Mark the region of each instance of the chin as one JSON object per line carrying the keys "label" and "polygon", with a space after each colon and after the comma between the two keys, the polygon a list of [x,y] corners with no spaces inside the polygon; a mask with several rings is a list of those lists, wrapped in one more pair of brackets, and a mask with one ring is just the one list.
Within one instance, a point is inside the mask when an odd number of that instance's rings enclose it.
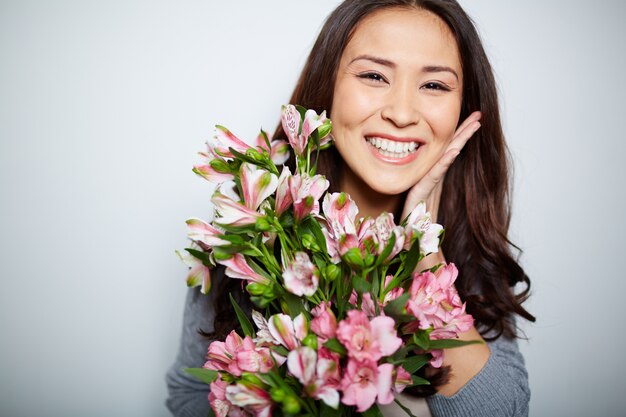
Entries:
{"label": "chin", "polygon": [[380,180],[368,182],[367,184],[372,190],[379,194],[394,196],[404,193],[410,189],[412,185],[403,182],[393,181],[389,181],[381,182]]}

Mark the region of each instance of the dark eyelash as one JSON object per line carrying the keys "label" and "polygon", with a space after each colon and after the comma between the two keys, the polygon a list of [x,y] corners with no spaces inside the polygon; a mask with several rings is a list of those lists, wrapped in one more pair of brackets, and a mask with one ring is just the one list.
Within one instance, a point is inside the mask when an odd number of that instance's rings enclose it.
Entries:
{"label": "dark eyelash", "polygon": [[384,77],[381,74],[373,72],[368,72],[366,73],[358,74],[358,78],[370,80],[378,82],[384,82],[386,81]]}
{"label": "dark eyelash", "polygon": [[440,83],[434,82],[428,82],[423,86],[430,90],[436,90],[447,91],[451,91],[450,88]]}

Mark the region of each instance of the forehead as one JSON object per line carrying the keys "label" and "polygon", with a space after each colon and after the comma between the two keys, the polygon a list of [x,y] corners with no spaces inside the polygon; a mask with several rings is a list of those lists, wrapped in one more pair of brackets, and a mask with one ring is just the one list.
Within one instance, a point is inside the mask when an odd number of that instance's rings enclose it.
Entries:
{"label": "forehead", "polygon": [[355,28],[342,56],[342,60],[350,61],[360,55],[371,55],[383,57],[401,65],[446,65],[458,70],[460,75],[461,64],[457,44],[452,33],[446,24],[436,15],[426,10],[414,8],[390,8],[375,12],[365,17]]}

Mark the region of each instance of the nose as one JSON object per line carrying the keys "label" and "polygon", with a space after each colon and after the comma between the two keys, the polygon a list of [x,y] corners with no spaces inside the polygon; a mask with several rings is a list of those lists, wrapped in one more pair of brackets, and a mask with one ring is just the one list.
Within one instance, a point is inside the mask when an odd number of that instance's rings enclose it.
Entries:
{"label": "nose", "polygon": [[382,118],[390,122],[400,128],[410,126],[418,123],[421,118],[419,110],[417,93],[411,87],[404,84],[397,84],[390,89],[387,95],[384,106],[381,111]]}

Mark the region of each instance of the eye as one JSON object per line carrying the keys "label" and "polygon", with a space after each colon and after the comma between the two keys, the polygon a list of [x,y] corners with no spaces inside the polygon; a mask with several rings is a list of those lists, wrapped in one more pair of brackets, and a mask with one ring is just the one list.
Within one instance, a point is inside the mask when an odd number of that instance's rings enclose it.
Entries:
{"label": "eye", "polygon": [[428,82],[421,87],[424,88],[428,90],[441,91],[451,91],[451,89],[447,86],[441,83],[437,82]]}
{"label": "eye", "polygon": [[386,83],[387,81],[382,75],[376,72],[368,72],[364,73],[358,74],[358,78],[366,80],[373,83]]}

